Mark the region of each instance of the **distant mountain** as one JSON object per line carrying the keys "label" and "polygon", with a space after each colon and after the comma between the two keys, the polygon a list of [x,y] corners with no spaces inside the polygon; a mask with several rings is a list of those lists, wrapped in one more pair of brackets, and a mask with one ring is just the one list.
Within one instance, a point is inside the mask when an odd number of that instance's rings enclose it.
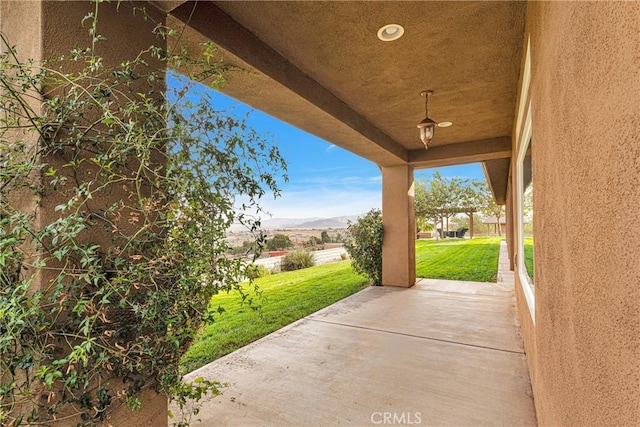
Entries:
{"label": "distant mountain", "polygon": [[324,218],[312,220],[297,224],[295,228],[302,229],[315,229],[338,228],[346,228],[348,225],[348,221],[354,222],[359,216],[339,216],[341,217]]}
{"label": "distant mountain", "polygon": [[323,219],[319,217],[314,217],[312,218],[299,219],[291,218],[275,218],[263,220],[261,224],[261,228],[266,229],[285,229],[296,228],[295,225],[303,222],[321,220]]}
{"label": "distant mountain", "polygon": [[[362,215],[353,215],[349,216],[342,216],[327,218],[316,217],[306,218],[273,218],[262,221],[261,228],[265,230],[283,229],[287,230],[292,229],[318,229],[341,228],[346,228],[349,221],[353,222]],[[237,231],[242,229],[243,227],[235,225],[231,227],[231,231]]]}

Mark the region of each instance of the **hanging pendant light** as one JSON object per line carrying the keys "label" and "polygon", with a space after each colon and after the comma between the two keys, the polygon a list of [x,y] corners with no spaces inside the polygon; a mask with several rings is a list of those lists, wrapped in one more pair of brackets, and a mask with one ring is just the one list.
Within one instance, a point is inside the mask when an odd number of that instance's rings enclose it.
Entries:
{"label": "hanging pendant light", "polygon": [[421,96],[425,96],[425,117],[417,126],[420,132],[420,138],[425,148],[428,149],[429,142],[433,139],[435,131],[437,124],[435,121],[428,117],[428,100],[430,95],[434,92],[430,90],[426,90],[421,92]]}

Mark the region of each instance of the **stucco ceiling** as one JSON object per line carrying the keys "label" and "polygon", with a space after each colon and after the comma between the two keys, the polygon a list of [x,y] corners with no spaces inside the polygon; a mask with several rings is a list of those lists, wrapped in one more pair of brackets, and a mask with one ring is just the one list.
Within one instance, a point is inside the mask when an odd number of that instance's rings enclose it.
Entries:
{"label": "stucco ceiling", "polygon": [[150,0],[147,2],[151,4],[155,7],[165,12],[170,12],[187,1],[183,0]]}
{"label": "stucco ceiling", "polygon": [[[511,151],[511,139],[515,110],[526,6],[524,2],[270,2],[227,1],[223,2],[187,2],[171,11],[170,25],[188,24],[181,41],[193,45],[209,39],[220,47],[220,55],[232,66],[224,92],[266,112],[384,166],[409,163],[419,168],[509,158]],[[429,102],[429,116],[437,121],[452,121],[453,127],[438,128],[429,150],[425,151],[420,141],[416,125],[424,116],[424,100],[419,94],[424,89],[435,90]],[[391,22],[405,27],[405,36],[394,42],[381,42],[376,35],[377,29]],[[503,162],[492,162],[501,167],[491,177],[502,182],[492,185],[498,199],[504,200],[504,194],[498,196],[496,188],[507,188]]]}

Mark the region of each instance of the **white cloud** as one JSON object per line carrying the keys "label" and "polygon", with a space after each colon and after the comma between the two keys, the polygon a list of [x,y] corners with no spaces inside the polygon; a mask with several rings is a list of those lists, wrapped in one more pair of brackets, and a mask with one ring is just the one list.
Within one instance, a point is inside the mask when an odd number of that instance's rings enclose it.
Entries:
{"label": "white cloud", "polygon": [[320,188],[309,191],[293,191],[283,192],[282,197],[275,200],[271,199],[264,199],[261,206],[276,218],[297,218],[320,217],[329,217],[362,214],[373,208],[381,208],[381,192],[377,191],[357,189],[349,190],[337,190]]}
{"label": "white cloud", "polygon": [[295,179],[295,181],[290,182],[288,186],[291,188],[299,188],[302,186],[314,185],[312,186],[321,185],[330,186],[334,188],[344,186],[356,186],[369,185],[381,182],[381,176],[368,177],[362,176],[336,176],[333,174],[320,174],[315,176],[309,176]]}
{"label": "white cloud", "polygon": [[[272,218],[302,218],[343,216],[363,214],[374,208],[381,208],[381,183],[382,179],[380,175],[368,173],[359,174],[360,171],[352,168],[335,168],[333,171],[321,170],[311,173],[307,169],[305,175],[296,174],[289,182],[281,184],[281,197],[274,200],[273,197],[267,196],[262,199],[260,205],[263,209],[272,214]],[[265,215],[261,215],[264,220],[269,218]],[[339,171],[348,173],[342,175]],[[241,204],[236,201],[236,207]]]}
{"label": "white cloud", "polygon": [[334,150],[334,149],[338,147],[334,144],[329,145],[325,150],[325,153],[329,153]]}

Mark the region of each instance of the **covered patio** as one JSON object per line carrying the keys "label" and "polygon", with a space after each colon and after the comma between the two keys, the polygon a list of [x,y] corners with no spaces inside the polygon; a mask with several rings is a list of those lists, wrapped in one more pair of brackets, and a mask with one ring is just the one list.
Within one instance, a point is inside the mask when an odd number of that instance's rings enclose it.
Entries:
{"label": "covered patio", "polygon": [[[179,44],[194,52],[211,42],[217,46],[217,57],[229,71],[222,92],[375,163],[382,170],[383,288],[371,288],[269,336],[194,373],[233,384],[224,395],[204,402],[199,417],[203,425],[282,425],[383,424],[389,411],[406,424],[422,424],[488,425],[548,425],[640,425],[640,286],[640,236],[637,222],[640,155],[638,101],[640,3],[634,2],[210,2],[177,0],[139,2],[170,28],[179,28]],[[415,219],[413,189],[415,169],[481,162],[496,202],[506,205],[508,257],[501,262],[498,285],[415,281]],[[90,2],[0,2],[0,29],[35,60],[66,55],[86,29],[78,25]],[[114,3],[103,25],[115,47],[106,59],[117,64],[157,41],[148,28],[118,14]],[[531,176],[536,182],[533,212],[535,236],[535,289],[528,285],[524,256],[522,198]],[[166,425],[166,397],[158,394],[141,413],[120,412],[129,425]],[[454,125],[437,127],[431,141],[422,141],[417,127],[425,116]],[[403,37],[389,42],[377,34],[391,24]],[[601,217],[609,220],[607,236],[586,230],[601,230]],[[428,112],[420,93],[433,90]],[[55,206],[45,195],[32,206]]]}
{"label": "covered patio", "polygon": [[[198,403],[201,412],[195,417],[201,425],[374,425],[387,423],[461,426],[492,425],[536,425],[535,411],[516,309],[512,274],[501,272],[498,283],[465,282],[422,279],[412,288],[371,287],[288,326],[188,375],[187,381],[198,377],[230,384],[220,396],[207,398]],[[509,268],[504,243],[501,266]]]}
{"label": "covered patio", "polygon": [[[212,41],[216,47],[216,57],[230,69],[220,90],[230,96],[377,164],[381,170],[383,222],[386,236],[383,245],[382,283],[387,286],[412,287],[415,282],[414,241],[416,233],[413,190],[414,170],[480,162],[497,204],[507,204],[507,190],[512,152],[512,136],[523,52],[523,41],[527,4],[522,2],[153,2],[168,12],[167,21],[170,27],[183,29],[176,45],[196,53],[202,45]],[[418,124],[427,114],[438,121],[428,142],[421,141]],[[379,32],[386,25],[391,25],[403,34],[401,38],[388,41]],[[424,91],[430,92],[427,113]]]}

